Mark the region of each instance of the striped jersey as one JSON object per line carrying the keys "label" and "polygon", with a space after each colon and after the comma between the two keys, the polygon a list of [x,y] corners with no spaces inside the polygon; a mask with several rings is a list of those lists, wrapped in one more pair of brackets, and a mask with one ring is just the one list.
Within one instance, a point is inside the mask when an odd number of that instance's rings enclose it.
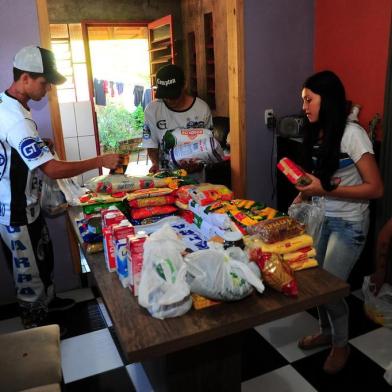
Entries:
{"label": "striped jersey", "polygon": [[36,124],[32,119],[31,114],[18,100],[12,97],[6,92],[1,92],[0,97],[0,224],[18,226],[33,223],[40,211],[39,201],[41,182],[36,168],[54,158],[38,133]]}

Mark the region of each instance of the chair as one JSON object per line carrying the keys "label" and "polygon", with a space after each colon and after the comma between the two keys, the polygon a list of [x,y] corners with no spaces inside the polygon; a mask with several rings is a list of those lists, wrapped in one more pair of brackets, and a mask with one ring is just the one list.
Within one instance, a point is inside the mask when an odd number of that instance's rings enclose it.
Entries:
{"label": "chair", "polygon": [[1,365],[0,370],[0,390],[10,392],[16,391],[31,392],[50,392],[61,391],[60,386],[62,378],[60,355],[60,333],[58,324],[45,326],[0,335],[0,361]]}

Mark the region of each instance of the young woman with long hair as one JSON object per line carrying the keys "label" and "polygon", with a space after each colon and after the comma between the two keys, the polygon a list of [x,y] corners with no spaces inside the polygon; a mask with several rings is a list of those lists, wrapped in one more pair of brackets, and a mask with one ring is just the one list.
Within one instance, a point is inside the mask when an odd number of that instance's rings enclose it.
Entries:
{"label": "young woman with long hair", "polygon": [[[347,120],[347,104],[344,86],[336,74],[330,71],[321,71],[306,79],[302,90],[303,108],[308,120],[305,128],[303,165],[312,181],[308,186],[296,186],[300,192],[294,203],[315,196],[325,196],[325,218],[320,238],[317,247],[317,257],[321,266],[326,270],[346,281],[361,253],[365,243],[369,224],[368,200],[381,197],[383,193],[383,185],[375,159],[372,145],[365,130],[358,124]],[[348,345],[348,306],[345,300],[341,300],[318,307],[320,330],[316,335],[303,337],[297,344],[303,349],[311,349],[321,346],[331,346],[331,350],[324,364],[323,370],[332,375],[343,369],[349,356],[350,349]]]}

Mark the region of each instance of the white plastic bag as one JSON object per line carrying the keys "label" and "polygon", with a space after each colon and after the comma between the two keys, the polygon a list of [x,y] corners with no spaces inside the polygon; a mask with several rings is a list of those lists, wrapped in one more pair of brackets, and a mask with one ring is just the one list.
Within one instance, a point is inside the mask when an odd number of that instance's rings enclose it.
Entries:
{"label": "white plastic bag", "polygon": [[190,286],[191,292],[216,300],[230,301],[242,299],[250,294],[253,290],[253,285],[261,294],[264,290],[264,286],[262,282],[249,266],[249,261],[245,252],[237,247],[232,247],[225,250],[221,248],[201,250],[187,255],[184,260],[187,265],[187,281]]}
{"label": "white plastic bag", "polygon": [[362,290],[364,297],[364,307],[366,315],[373,321],[377,323],[386,327],[392,328],[392,287],[390,284],[384,283],[376,296],[374,293],[374,287],[370,280],[370,276],[365,276],[364,281],[362,286]]}
{"label": "white plastic bag", "polygon": [[138,300],[140,305],[146,308],[153,317],[161,319],[172,317],[180,316],[187,312],[192,305],[192,300],[190,294],[190,289],[185,280],[186,266],[181,255],[185,248],[184,244],[177,236],[173,229],[166,223],[162,228],[153,233],[146,241],[144,245],[144,258],[139,289],[139,295]]}
{"label": "white plastic bag", "polygon": [[291,205],[288,210],[288,215],[293,218],[297,220],[301,223],[305,225],[306,233],[313,237],[313,246],[317,247],[325,215],[325,201],[324,197],[313,197],[310,202],[304,202]]}
{"label": "white plastic bag", "polygon": [[40,202],[41,208],[44,212],[51,216],[55,216],[60,214],[66,211],[68,205],[63,194],[58,185],[57,180],[49,178],[48,176],[44,175],[42,181],[42,186]]}

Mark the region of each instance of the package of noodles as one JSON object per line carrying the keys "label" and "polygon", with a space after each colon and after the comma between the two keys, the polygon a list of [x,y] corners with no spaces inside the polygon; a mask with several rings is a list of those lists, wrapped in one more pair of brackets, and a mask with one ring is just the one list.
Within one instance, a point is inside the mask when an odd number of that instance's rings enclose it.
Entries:
{"label": "package of noodles", "polygon": [[270,244],[266,243],[260,239],[256,236],[250,236],[244,237],[245,245],[249,248],[260,248],[264,252],[276,253],[282,255],[294,252],[304,247],[313,246],[313,241],[312,237],[306,234],[302,234],[302,235],[285,240]]}
{"label": "package of noodles", "polygon": [[170,195],[165,195],[161,196],[157,196],[145,198],[136,199],[132,200],[129,201],[129,206],[135,208],[147,207],[158,206],[166,205],[170,204],[174,204],[176,199],[174,196]]}
{"label": "package of noodles", "polygon": [[163,187],[164,188],[159,188],[141,189],[127,194],[127,200],[130,201],[144,198],[162,196],[172,194],[173,190],[169,188]]}
{"label": "package of noodles", "polygon": [[256,248],[249,251],[249,259],[257,264],[261,271],[263,280],[267,285],[288,296],[294,297],[298,295],[298,290],[297,283],[292,270],[288,264],[284,262],[280,255],[272,253],[265,253]]}
{"label": "package of noodles", "polygon": [[230,189],[223,185],[218,185],[206,183],[197,186],[189,190],[189,193],[192,199],[196,201],[199,205],[204,206],[208,205],[218,200],[225,200],[227,201],[232,199],[233,193]]}
{"label": "package of noodles", "polygon": [[248,228],[248,233],[252,235],[256,235],[264,242],[269,244],[288,239],[298,236],[304,233],[305,227],[296,220],[288,216],[283,216],[281,217],[265,220],[253,225]]}
{"label": "package of noodles", "polygon": [[316,259],[312,258],[306,258],[308,259],[297,260],[293,260],[287,261],[287,263],[293,271],[297,271],[310,268],[317,267],[318,265],[318,263]]}

